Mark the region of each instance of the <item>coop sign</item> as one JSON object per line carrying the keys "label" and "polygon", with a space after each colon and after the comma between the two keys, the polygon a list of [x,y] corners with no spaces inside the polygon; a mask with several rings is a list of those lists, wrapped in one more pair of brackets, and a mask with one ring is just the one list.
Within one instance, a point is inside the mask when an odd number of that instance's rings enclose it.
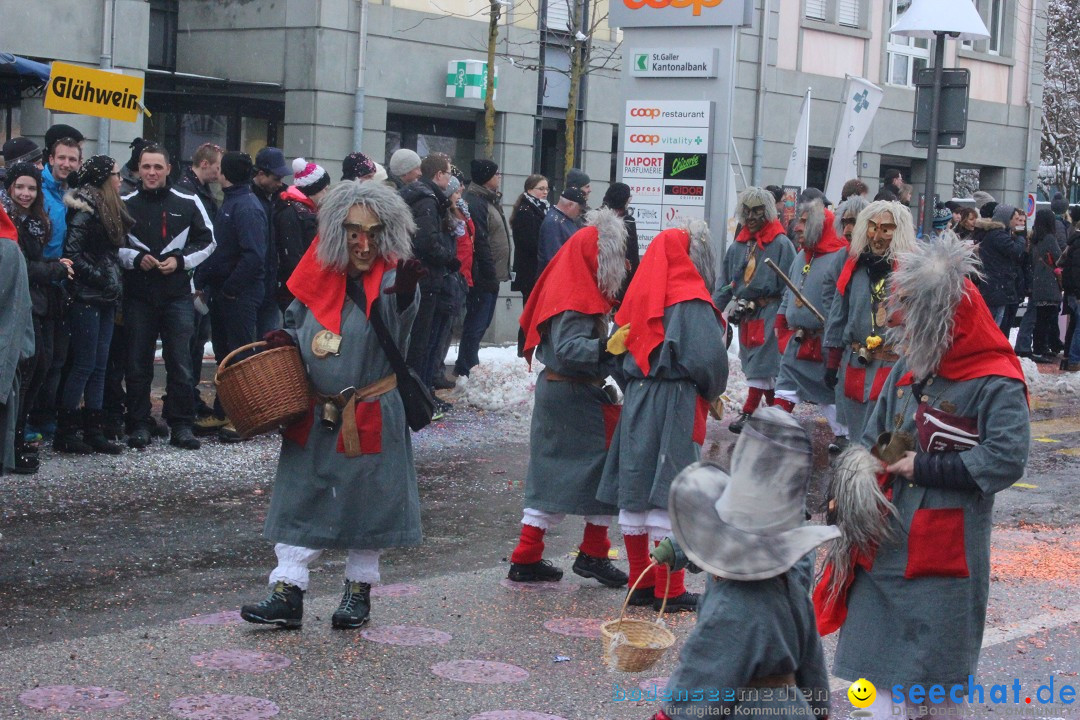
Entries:
{"label": "coop sign", "polygon": [[57,61],[52,63],[51,74],[44,103],[45,108],[56,111],[80,114],[134,123],[137,118],[144,89],[144,78],[84,67]]}
{"label": "coop sign", "polygon": [[609,24],[615,27],[700,27],[745,26],[750,24],[753,0],[611,0],[609,14]]}

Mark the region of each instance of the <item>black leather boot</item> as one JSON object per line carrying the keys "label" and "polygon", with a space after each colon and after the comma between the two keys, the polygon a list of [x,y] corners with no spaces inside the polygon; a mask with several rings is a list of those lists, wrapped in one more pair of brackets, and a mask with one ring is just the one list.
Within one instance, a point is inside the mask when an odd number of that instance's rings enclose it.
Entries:
{"label": "black leather boot", "polygon": [[84,413],[84,442],[92,448],[93,452],[118,455],[123,451],[122,446],[106,439],[103,429],[104,425],[104,414],[102,410],[94,410],[86,409]]}
{"label": "black leather boot", "polygon": [[83,426],[81,410],[75,410],[59,409],[57,413],[57,426],[53,441],[54,449],[61,453],[88,454],[94,452],[93,448],[79,436]]}

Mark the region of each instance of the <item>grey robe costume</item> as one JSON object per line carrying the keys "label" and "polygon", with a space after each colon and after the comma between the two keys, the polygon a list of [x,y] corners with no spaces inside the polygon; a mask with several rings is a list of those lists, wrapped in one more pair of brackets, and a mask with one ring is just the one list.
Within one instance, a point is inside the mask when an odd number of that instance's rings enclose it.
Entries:
{"label": "grey robe costume", "polygon": [[[326,430],[311,416],[285,431],[264,535],[271,541],[312,548],[375,549],[419,544],[422,540],[418,491],[410,434],[399,393],[396,388],[375,399],[381,414],[381,451],[348,459],[338,448],[340,429]],[[313,336],[324,329],[307,307],[295,299],[285,313],[285,328],[297,342],[314,391],[330,396],[350,387],[361,388],[394,373],[363,310],[346,297],[342,314],[340,355],[316,358],[311,349]],[[376,308],[403,355],[407,352],[409,333],[419,302],[419,291],[411,304],[399,314],[396,295],[380,294]],[[379,291],[393,285],[397,271],[386,270]],[[304,424],[313,421],[305,441]]]}
{"label": "grey robe costume", "polygon": [[[824,325],[808,307],[800,307],[792,293],[786,291],[777,315],[785,315],[790,331],[778,340],[782,355],[776,389],[797,392],[801,402],[808,402],[821,405],[835,404],[835,392],[824,384],[825,362],[822,354]],[[790,266],[788,276],[812,305],[828,319],[836,291],[837,281],[847,257],[846,251],[839,250],[812,258],[805,250],[799,252]],[[795,342],[793,335],[797,328],[807,329],[807,338],[801,343]]]}
{"label": "grey robe costume", "polygon": [[[873,333],[872,316],[871,279],[865,267],[856,267],[845,294],[836,293],[829,316],[824,345],[828,348],[841,348],[843,352],[835,398],[839,415],[847,426],[850,438],[857,439],[862,437],[868,415],[873,408],[895,361],[873,358],[868,365],[861,365],[856,351],[851,348],[854,343],[864,347],[867,337]],[[885,298],[879,304],[887,302],[889,281],[886,275],[883,288]],[[878,335],[884,338],[885,328],[878,328]]]}
{"label": "grey robe costume", "polygon": [[[759,581],[741,582],[710,577],[699,606],[697,622],[681,651],[679,666],[670,678],[664,694],[665,712],[673,718],[702,717],[711,712],[718,717],[737,717],[743,710],[759,709],[757,716],[804,718],[829,714],[829,679],[809,593],[812,580],[814,553],[810,553],[783,575]],[[784,687],[746,688],[756,678],[793,674],[797,684]]]}
{"label": "grey robe costume", "polygon": [[25,260],[19,247],[13,239],[0,237],[0,444],[0,461],[4,470],[14,468],[14,446],[16,421],[19,408],[19,363],[33,356],[35,348],[35,341],[29,285]]}
{"label": "grey robe costume", "polygon": [[[852,681],[864,676],[880,689],[897,684],[967,684],[967,676],[976,674],[986,616],[990,563],[990,539],[994,495],[1023,477],[1029,446],[1029,415],[1024,386],[1020,381],[997,375],[960,382],[931,377],[921,391],[928,408],[953,416],[953,425],[968,425],[978,443],[960,454],[964,465],[982,492],[921,487],[900,477],[893,479],[893,502],[900,516],[890,520],[900,540],[879,548],[869,573],[857,567],[847,598],[848,616],[840,632],[833,674]],[[872,447],[879,433],[901,429],[917,436],[915,417],[919,404],[911,385],[896,386],[908,369],[903,358],[894,368],[867,423],[861,444]],[[938,516],[937,532],[925,532],[913,527],[913,518],[921,523]],[[968,577],[958,577],[957,568],[967,570]]]}
{"label": "grey robe costume", "polygon": [[758,300],[768,297],[769,303],[744,316],[738,327],[740,361],[744,375],[748,378],[774,378],[779,371],[780,355],[774,330],[780,298],[786,287],[777,275],[765,266],[764,259],[771,259],[781,270],[789,267],[795,255],[795,248],[785,234],[781,233],[763,247],[755,250],[756,268],[749,282],[744,283],[744,273],[752,242],[735,242],[727,248],[722,265],[720,288],[714,295],[714,304],[723,311],[732,299]]}
{"label": "grey robe costume", "polygon": [[595,499],[607,454],[608,426],[615,427],[619,406],[613,403],[603,388],[588,382],[550,381],[549,373],[587,380],[605,378],[614,371],[614,361],[600,362],[600,349],[606,345],[607,318],[567,311],[554,316],[542,325],[538,355],[545,368],[538,377],[531,423],[529,464],[526,481],[525,506],[551,513],[565,513],[577,515],[613,515],[618,511],[613,505]]}
{"label": "grey robe costume", "polygon": [[[669,306],[664,313],[664,340],[652,351],[650,370],[646,377],[630,352],[622,356],[622,370],[627,380],[622,411],[609,450],[596,498],[624,510],[639,512],[655,508],[666,509],[671,482],[684,467],[700,459],[700,444],[704,438],[704,406],[698,398],[714,399],[722,393],[727,384],[728,368],[724,329],[712,306],[702,300],[689,300]],[[695,441],[695,428],[701,438]]]}

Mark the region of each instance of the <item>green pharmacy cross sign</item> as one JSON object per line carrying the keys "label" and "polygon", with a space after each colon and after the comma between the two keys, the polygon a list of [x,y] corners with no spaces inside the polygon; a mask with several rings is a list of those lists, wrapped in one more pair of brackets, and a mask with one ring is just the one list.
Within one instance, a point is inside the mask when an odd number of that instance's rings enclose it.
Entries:
{"label": "green pharmacy cross sign", "polygon": [[[478,60],[448,61],[446,83],[446,98],[468,98],[485,100],[487,83],[487,62]],[[498,67],[495,71],[494,86],[497,90],[498,82]]]}

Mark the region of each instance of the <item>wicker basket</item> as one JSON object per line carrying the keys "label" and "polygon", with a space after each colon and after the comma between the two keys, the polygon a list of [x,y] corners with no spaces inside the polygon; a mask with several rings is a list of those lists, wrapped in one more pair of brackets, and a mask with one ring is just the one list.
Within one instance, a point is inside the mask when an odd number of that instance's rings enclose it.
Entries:
{"label": "wicker basket", "polygon": [[[662,603],[658,618],[654,621],[624,619],[630,596],[641,580],[657,563],[652,562],[633,584],[624,601],[619,618],[603,623],[600,628],[604,649],[604,658],[613,669],[624,672],[640,672],[651,668],[675,642],[675,636],[663,626],[662,616],[666,605],[666,596]],[[670,573],[668,573],[668,590],[670,587]]]}
{"label": "wicker basket", "polygon": [[294,346],[279,347],[257,353],[231,366],[227,366],[233,357],[243,352],[265,346],[266,342],[256,342],[237,348],[223,359],[215,375],[218,398],[239,435],[245,438],[276,430],[302,418],[311,409],[311,392],[299,350]]}

